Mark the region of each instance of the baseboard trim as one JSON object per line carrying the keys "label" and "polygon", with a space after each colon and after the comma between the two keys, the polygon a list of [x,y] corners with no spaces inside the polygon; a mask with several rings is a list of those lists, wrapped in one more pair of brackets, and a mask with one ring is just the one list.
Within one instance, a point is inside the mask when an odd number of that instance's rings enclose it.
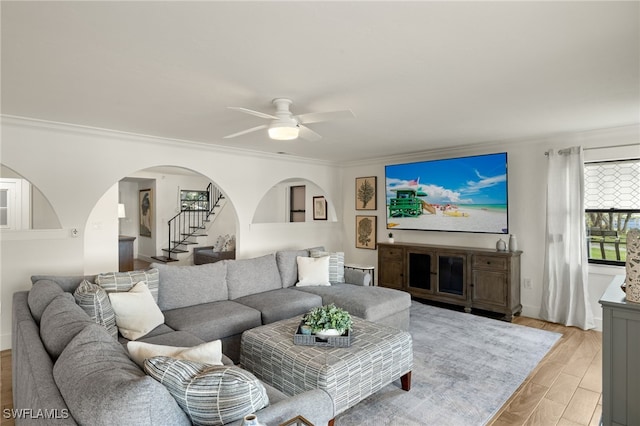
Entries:
{"label": "baseboard trim", "polygon": [[[531,306],[523,305],[523,307],[521,315],[527,317],[531,318],[540,319],[540,306]],[[594,317],[595,330],[602,332],[603,322],[602,317]]]}

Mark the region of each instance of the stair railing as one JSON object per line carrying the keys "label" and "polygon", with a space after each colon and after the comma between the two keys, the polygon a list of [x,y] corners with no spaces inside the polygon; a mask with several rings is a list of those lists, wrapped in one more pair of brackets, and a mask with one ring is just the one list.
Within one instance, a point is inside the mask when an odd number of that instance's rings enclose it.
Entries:
{"label": "stair railing", "polygon": [[209,217],[214,214],[214,209],[224,197],[220,189],[215,186],[210,182],[206,189],[208,196],[208,202],[205,209],[199,210],[183,210],[168,221],[169,232],[168,233],[168,249],[163,249],[167,254],[167,261],[177,260],[171,257],[173,253],[184,253],[188,251],[178,247],[190,244],[195,244],[190,237],[207,234],[199,234],[205,228],[205,223],[209,221]]}

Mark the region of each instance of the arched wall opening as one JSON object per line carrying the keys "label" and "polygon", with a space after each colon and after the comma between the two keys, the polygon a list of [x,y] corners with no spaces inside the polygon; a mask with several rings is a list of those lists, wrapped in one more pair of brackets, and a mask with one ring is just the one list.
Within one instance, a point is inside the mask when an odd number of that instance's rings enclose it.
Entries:
{"label": "arched wall opening", "polygon": [[58,215],[45,195],[29,180],[16,171],[0,163],[0,228],[10,230],[21,231],[33,229],[61,229],[61,225]]}
{"label": "arched wall opening", "polygon": [[[164,257],[171,257],[177,264],[188,265],[193,264],[193,247],[214,246],[222,239],[231,238],[235,241],[238,227],[238,214],[222,188],[218,188],[223,197],[207,220],[202,222],[203,229],[198,229],[198,235],[188,238],[189,243],[175,247],[186,252],[173,252],[169,255],[166,249],[173,248],[177,233],[169,234],[169,220],[182,214],[183,204],[180,191],[197,192],[207,191],[208,184],[216,185],[211,179],[197,171],[177,166],[158,166],[144,169],[128,174],[109,189],[93,208],[86,225],[85,234],[85,270],[99,270],[106,266],[102,258],[105,253],[101,247],[108,240],[110,245],[121,244],[118,254],[119,259],[111,259],[111,265],[122,269],[122,247],[127,244],[122,240],[132,241],[130,249],[134,259],[146,262],[155,262]],[[124,208],[124,217],[118,217],[120,203]],[[198,219],[206,216],[198,214]]]}
{"label": "arched wall opening", "polygon": [[[334,203],[323,189],[315,183],[307,179],[299,178],[289,178],[279,182],[269,189],[264,195],[258,204],[252,220],[252,224],[269,223],[284,223],[295,222],[292,219],[292,211],[305,218],[303,222],[325,221],[332,222],[337,222],[337,216]],[[295,187],[304,187],[304,203],[299,206],[294,206],[291,189]]]}

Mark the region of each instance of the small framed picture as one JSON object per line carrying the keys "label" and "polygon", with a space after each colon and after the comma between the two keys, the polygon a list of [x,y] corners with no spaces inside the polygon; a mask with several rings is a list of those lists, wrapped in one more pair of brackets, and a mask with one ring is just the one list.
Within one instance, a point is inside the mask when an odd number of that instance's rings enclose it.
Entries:
{"label": "small framed picture", "polygon": [[355,191],[356,210],[377,210],[376,200],[377,198],[377,176],[371,176],[369,177],[357,177],[355,183]]}
{"label": "small framed picture", "polygon": [[377,216],[370,216],[356,215],[356,248],[376,250],[376,244]]}
{"label": "small framed picture", "polygon": [[327,204],[326,200],[324,196],[313,196],[313,220],[327,220]]}

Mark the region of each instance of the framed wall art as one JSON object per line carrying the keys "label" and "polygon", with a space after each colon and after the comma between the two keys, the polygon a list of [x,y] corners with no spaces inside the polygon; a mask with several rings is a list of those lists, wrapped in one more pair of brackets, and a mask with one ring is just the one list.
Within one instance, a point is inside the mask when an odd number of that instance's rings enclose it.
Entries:
{"label": "framed wall art", "polygon": [[139,216],[140,220],[139,227],[139,235],[145,237],[152,238],[153,220],[153,210],[152,189],[144,189],[139,191]]}
{"label": "framed wall art", "polygon": [[327,204],[326,200],[324,196],[313,196],[313,220],[327,220]]}
{"label": "framed wall art", "polygon": [[356,210],[376,210],[377,208],[376,202],[377,196],[377,176],[371,176],[369,177],[358,177],[355,181],[355,186]]}
{"label": "framed wall art", "polygon": [[377,216],[372,216],[356,215],[356,248],[376,250],[376,244]]}

